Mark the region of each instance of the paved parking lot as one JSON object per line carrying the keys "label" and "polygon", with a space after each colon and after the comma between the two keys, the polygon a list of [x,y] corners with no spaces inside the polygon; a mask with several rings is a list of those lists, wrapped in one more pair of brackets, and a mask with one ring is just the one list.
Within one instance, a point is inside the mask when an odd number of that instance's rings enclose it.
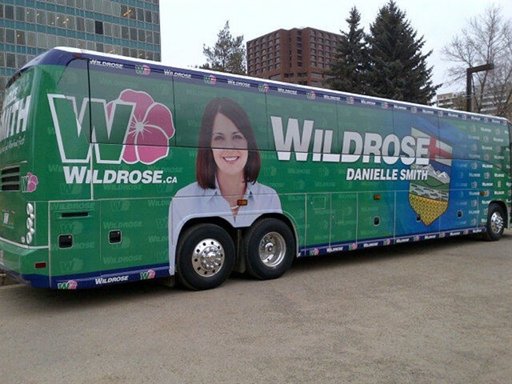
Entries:
{"label": "paved parking lot", "polygon": [[500,242],[489,243],[465,238],[441,240],[327,257],[300,260],[282,279],[261,282],[237,275],[217,290],[190,292],[177,288],[171,289],[151,283],[77,292],[62,292],[38,290],[18,285],[0,288],[0,380],[2,384],[39,383],[382,383],[509,383],[512,375],[512,233],[508,231]]}

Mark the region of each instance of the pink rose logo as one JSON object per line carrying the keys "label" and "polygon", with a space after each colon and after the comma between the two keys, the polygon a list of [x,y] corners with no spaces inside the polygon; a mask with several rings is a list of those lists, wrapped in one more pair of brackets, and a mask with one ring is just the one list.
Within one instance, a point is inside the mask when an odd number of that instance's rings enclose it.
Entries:
{"label": "pink rose logo", "polygon": [[38,177],[35,175],[29,172],[28,172],[26,177],[27,183],[26,191],[29,192],[33,192],[37,189],[38,181]]}
{"label": "pink rose logo", "polygon": [[270,88],[268,84],[261,84],[263,85],[259,85],[259,87],[258,87],[260,92],[267,93],[269,92]]}
{"label": "pink rose logo", "polygon": [[[149,165],[167,156],[169,151],[168,144],[169,139],[173,137],[175,132],[171,111],[164,105],[160,103],[156,103],[148,93],[141,91],[135,91],[130,89],[126,89],[120,93],[118,100],[135,104],[134,110],[125,144],[122,158],[125,163],[132,164],[139,162]],[[109,117],[112,109],[113,102],[107,104],[107,110]]]}
{"label": "pink rose logo", "polygon": [[150,270],[143,272],[140,273],[140,279],[142,280],[146,280],[153,279],[156,277],[156,273],[154,270],[150,269]]}
{"label": "pink rose logo", "polygon": [[213,75],[205,75],[204,78],[204,82],[207,84],[211,85],[215,85],[217,81],[216,77]]}

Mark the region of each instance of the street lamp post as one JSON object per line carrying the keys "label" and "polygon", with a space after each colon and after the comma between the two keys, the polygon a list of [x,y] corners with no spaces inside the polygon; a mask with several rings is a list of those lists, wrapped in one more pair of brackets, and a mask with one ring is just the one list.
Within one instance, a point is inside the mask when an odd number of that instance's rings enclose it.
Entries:
{"label": "street lamp post", "polygon": [[488,63],[483,65],[472,67],[467,68],[466,73],[467,86],[466,89],[466,111],[471,112],[472,108],[472,74],[478,72],[495,69],[494,68],[494,64],[492,63]]}

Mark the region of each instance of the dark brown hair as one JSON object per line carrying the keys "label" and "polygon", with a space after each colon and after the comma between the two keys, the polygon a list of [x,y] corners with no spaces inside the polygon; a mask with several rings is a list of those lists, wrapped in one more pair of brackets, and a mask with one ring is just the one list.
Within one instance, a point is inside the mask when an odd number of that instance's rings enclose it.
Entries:
{"label": "dark brown hair", "polygon": [[246,182],[255,182],[259,174],[261,164],[261,160],[253,131],[246,113],[239,104],[232,100],[227,98],[215,98],[208,103],[206,107],[203,115],[201,128],[199,136],[198,151],[196,163],[196,178],[198,183],[203,189],[210,188],[215,189],[216,166],[211,147],[211,142],[214,120],[218,113],[222,114],[232,121],[246,139],[248,146],[248,157],[247,162],[244,168],[244,177]]}

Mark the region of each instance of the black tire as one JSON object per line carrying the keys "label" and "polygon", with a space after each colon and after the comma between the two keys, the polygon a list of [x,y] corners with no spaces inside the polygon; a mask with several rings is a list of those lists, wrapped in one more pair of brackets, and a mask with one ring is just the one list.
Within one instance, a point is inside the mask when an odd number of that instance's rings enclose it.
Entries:
{"label": "black tire", "polygon": [[295,257],[296,249],[294,236],[288,225],[278,219],[268,218],[256,222],[246,233],[243,238],[242,247],[243,257],[245,257],[248,273],[255,278],[262,280],[278,278],[286,272],[290,267]]}
{"label": "black tire", "polygon": [[180,238],[177,250],[177,272],[180,280],[184,286],[192,290],[202,290],[215,288],[222,284],[229,276],[232,271],[235,264],[235,248],[233,240],[226,230],[219,226],[214,224],[200,224],[190,228],[183,233]]}
{"label": "black tire", "polygon": [[486,233],[484,234],[484,238],[489,241],[495,241],[499,240],[502,236],[504,231],[505,225],[505,216],[504,212],[502,208],[499,204],[495,203],[491,203],[489,206],[486,227]]}

